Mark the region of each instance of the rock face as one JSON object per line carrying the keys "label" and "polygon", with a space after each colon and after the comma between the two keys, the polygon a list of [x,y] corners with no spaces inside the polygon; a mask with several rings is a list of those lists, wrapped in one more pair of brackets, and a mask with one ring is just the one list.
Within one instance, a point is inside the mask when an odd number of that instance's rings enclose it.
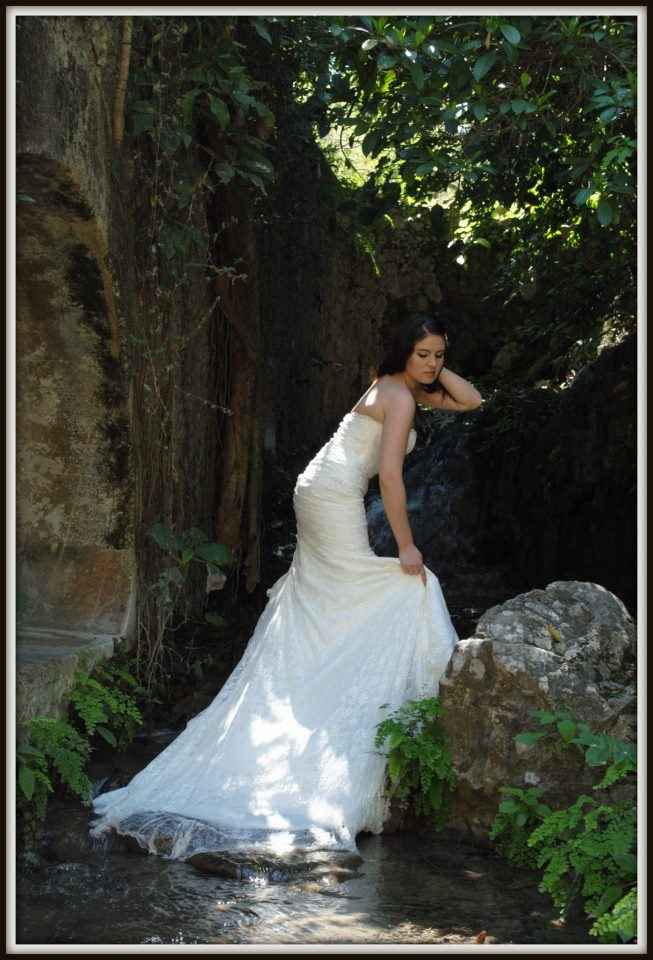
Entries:
{"label": "rock face", "polygon": [[440,697],[445,712],[442,723],[451,749],[458,781],[449,825],[483,838],[487,833],[502,798],[501,786],[539,786],[545,789],[542,799],[553,807],[567,805],[595,782],[576,746],[561,751],[552,739],[529,746],[514,743],[514,737],[525,730],[542,730],[530,710],[565,711],[594,730],[631,741],[635,739],[635,624],[622,602],[599,584],[574,581],[554,581],[543,590],[532,590],[486,611],[477,623],[476,635],[457,644],[440,685]]}
{"label": "rock face", "polygon": [[[50,646],[59,643],[61,631],[69,631],[72,646],[85,633],[90,641],[98,634],[127,635],[133,631],[134,567],[130,465],[129,402],[125,365],[125,308],[133,293],[133,278],[120,259],[130,260],[132,228],[127,227],[123,217],[124,195],[113,152],[110,115],[121,36],[119,18],[17,17],[16,236],[16,486],[17,492],[16,579],[23,606],[20,623],[38,631],[53,629]],[[39,639],[33,634],[28,642],[34,647]]]}
{"label": "rock face", "polygon": [[469,477],[464,495],[465,507],[458,520],[464,539],[473,541],[480,561],[490,565],[509,563],[520,581],[518,591],[560,578],[601,583],[623,600],[632,613],[636,608],[637,498],[636,390],[637,374],[637,341],[633,333],[617,345],[604,349],[594,362],[580,370],[569,388],[556,393],[546,389],[530,389],[500,403],[489,402],[478,416],[470,418],[471,431],[466,445]]}

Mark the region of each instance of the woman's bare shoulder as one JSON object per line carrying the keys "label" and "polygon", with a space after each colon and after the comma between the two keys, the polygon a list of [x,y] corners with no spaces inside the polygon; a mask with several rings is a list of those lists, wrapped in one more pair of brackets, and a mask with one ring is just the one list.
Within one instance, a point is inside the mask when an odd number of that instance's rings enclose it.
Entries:
{"label": "woman's bare shoulder", "polygon": [[407,386],[387,377],[383,377],[377,383],[379,405],[383,411],[384,419],[390,412],[393,416],[397,414],[403,417],[413,418],[416,407],[415,398]]}

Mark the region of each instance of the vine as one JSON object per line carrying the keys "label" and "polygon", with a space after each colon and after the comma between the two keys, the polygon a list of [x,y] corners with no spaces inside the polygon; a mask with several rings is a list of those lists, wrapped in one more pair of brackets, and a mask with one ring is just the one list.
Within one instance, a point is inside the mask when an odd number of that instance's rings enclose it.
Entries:
{"label": "vine", "polygon": [[[232,225],[228,217],[213,230],[207,212],[214,193],[228,185],[263,196],[275,173],[267,154],[275,120],[268,103],[274,91],[268,83],[254,79],[243,54],[254,36],[264,45],[270,41],[262,17],[135,17],[126,111],[126,141],[134,156],[141,227],[137,247],[141,307],[136,325],[128,332],[129,362],[137,420],[133,431],[138,517],[149,518],[155,510],[171,528],[175,524],[195,527],[208,521],[184,453],[189,429],[216,430],[215,415],[233,416],[227,397],[219,397],[215,371],[219,367],[214,330],[217,315],[237,324],[225,309],[225,292],[247,278],[240,258],[223,263],[218,250],[219,235]],[[198,575],[188,575],[184,563],[162,571],[146,523],[136,531],[136,551],[146,589],[139,592],[137,614],[138,656],[145,652],[148,685],[163,671],[164,637],[176,609],[201,604],[205,589]],[[211,462],[205,465],[203,484],[208,483],[215,471]],[[202,435],[196,443],[207,446]]]}

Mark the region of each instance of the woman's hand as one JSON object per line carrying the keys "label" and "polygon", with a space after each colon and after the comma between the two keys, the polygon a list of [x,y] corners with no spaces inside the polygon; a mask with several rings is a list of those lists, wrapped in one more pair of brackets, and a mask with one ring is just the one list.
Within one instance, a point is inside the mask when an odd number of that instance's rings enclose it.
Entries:
{"label": "woman's hand", "polygon": [[417,402],[433,409],[439,409],[455,411],[470,411],[478,408],[483,402],[483,398],[479,392],[471,383],[447,368],[442,366],[437,379],[438,384],[443,388],[443,392],[437,392],[429,393],[421,388],[415,396]]}
{"label": "woman's hand", "polygon": [[420,575],[425,586],[426,584],[426,575],[424,569],[422,555],[420,551],[413,543],[399,550],[399,559],[402,570],[411,575]]}

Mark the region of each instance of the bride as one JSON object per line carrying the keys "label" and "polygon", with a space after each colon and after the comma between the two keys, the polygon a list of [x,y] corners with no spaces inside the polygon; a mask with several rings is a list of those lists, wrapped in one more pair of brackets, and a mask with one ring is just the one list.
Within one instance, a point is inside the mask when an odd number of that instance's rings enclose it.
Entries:
{"label": "bride", "polygon": [[[184,730],[126,786],[99,795],[93,799],[93,837],[112,830],[135,838],[144,849],[168,858],[186,859],[200,852],[221,851],[283,854],[294,850],[327,849],[357,851],[356,835],[362,831],[380,833],[390,810],[384,792],[386,760],[372,747],[377,724],[408,699],[435,695],[457,637],[436,575],[426,566],[410,531],[402,473],[404,457],[413,450],[416,434],[412,424],[417,403],[437,409],[465,411],[478,407],[483,399],[470,383],[444,366],[447,337],[444,320],[419,314],[400,328],[371,385],[297,479],[293,497],[298,536],[291,566],[267,592],[268,600],[242,658],[211,704],[190,720]],[[364,499],[371,476],[378,474],[383,505],[397,545],[398,557],[377,557],[369,544]]]}

